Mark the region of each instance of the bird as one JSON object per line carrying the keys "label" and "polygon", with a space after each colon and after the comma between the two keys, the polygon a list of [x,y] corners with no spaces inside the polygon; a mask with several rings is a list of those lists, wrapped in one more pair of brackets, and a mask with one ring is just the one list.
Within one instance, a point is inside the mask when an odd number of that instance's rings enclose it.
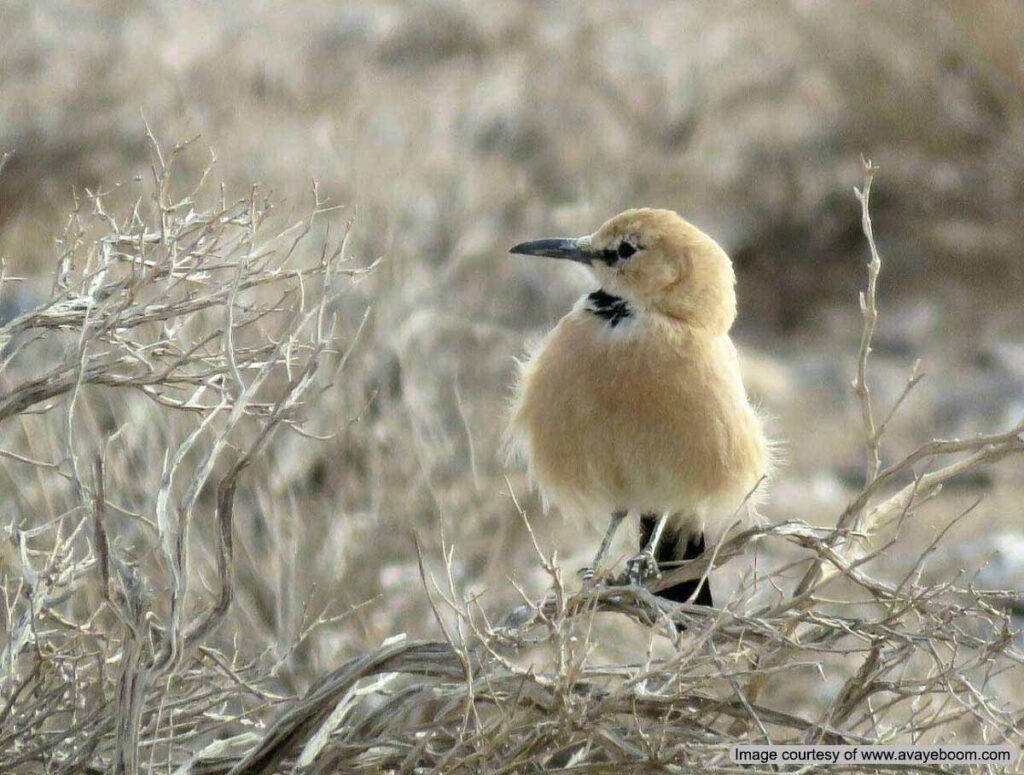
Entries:
{"label": "bird", "polygon": [[[589,581],[604,559],[620,525],[632,514],[639,517],[639,551],[626,562],[625,583],[643,583],[678,561],[699,558],[737,523],[758,521],[757,506],[773,466],[773,445],[765,436],[764,419],[745,392],[737,352],[729,333],[736,316],[735,274],[729,256],[711,237],[672,210],[633,208],[610,218],[592,234],[576,238],[545,238],[515,244],[510,253],[571,261],[587,266],[600,287],[583,296],[519,364],[507,428],[512,455],[525,461],[530,479],[548,505],[554,504],[563,515],[592,520],[607,517],[608,526],[592,564],[582,571]],[[705,577],[682,582],[657,592],[666,601],[713,606],[710,581]]]}

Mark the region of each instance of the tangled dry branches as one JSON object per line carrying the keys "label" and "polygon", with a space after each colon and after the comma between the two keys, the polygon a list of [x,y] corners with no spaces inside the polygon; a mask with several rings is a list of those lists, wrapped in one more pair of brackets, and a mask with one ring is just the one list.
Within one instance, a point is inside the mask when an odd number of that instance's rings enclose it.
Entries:
{"label": "tangled dry branches", "polygon": [[[326,211],[315,194],[310,214],[300,222],[264,236],[272,208],[255,190],[239,201],[205,195],[205,173],[193,191],[172,193],[174,164],[187,145],[178,145],[166,157],[154,139],[152,197],[135,199],[122,221],[107,212],[104,193],[94,193],[70,218],[59,245],[60,253],[51,299],[6,323],[0,331],[4,388],[0,403],[0,423],[21,420],[21,442],[32,448],[33,431],[25,418],[63,413],[63,457],[45,462],[5,448],[0,452],[8,461],[58,474],[79,496],[71,511],[10,524],[5,587],[8,637],[1,657],[6,701],[2,742],[5,766],[48,760],[74,770],[99,757],[119,771],[137,771],[144,729],[177,741],[208,731],[210,709],[237,702],[239,718],[275,698],[260,687],[267,677],[203,648],[203,641],[222,619],[233,602],[233,504],[240,477],[281,426],[302,434],[304,402],[326,357],[339,357],[332,304],[345,285],[364,271],[345,267],[344,239],[307,265],[297,264],[296,251]],[[140,411],[102,440],[80,438],[80,394],[95,384],[141,395],[156,405],[160,421],[170,412],[195,417],[188,435],[165,453],[153,518],[118,504],[117,491],[105,481],[106,463],[120,436],[153,419]],[[208,597],[193,589],[193,525],[207,489],[215,489],[216,587]],[[96,606],[85,620],[59,613],[80,595]],[[174,710],[179,701],[189,707],[190,720]],[[112,514],[130,520],[112,527]],[[166,585],[164,600],[152,591]]]}
{"label": "tangled dry branches", "polygon": [[[978,589],[971,579],[925,584],[921,574],[942,533],[898,582],[875,577],[908,520],[952,478],[1024,451],[1024,426],[968,440],[934,440],[885,466],[880,449],[889,420],[922,377],[915,364],[904,392],[880,424],[867,383],[880,263],[869,220],[872,166],[859,196],[871,259],[854,389],[862,408],[867,458],[865,487],[828,529],[790,521],[733,534],[708,557],[673,568],[648,588],[596,584],[567,590],[556,561],[536,548],[552,590],[496,621],[454,580],[454,548],[444,553],[445,578],[438,583],[421,557],[421,575],[443,639],[417,643],[399,634],[320,678],[301,698],[283,693],[267,665],[211,644],[210,636],[234,601],[232,509],[240,477],[279,427],[303,434],[303,402],[331,357],[343,368],[352,346],[336,342],[331,304],[360,271],[347,268],[343,242],[309,266],[294,266],[295,249],[324,211],[318,202],[302,225],[262,237],[269,209],[255,194],[238,202],[200,206],[200,192],[171,195],[174,150],[166,160],[155,145],[152,219],[138,202],[120,222],[108,214],[101,194],[88,199],[106,233],[90,241],[77,213],[66,230],[52,300],[4,325],[0,422],[15,424],[36,413],[63,412],[65,455],[44,461],[15,450],[0,450],[10,464],[56,473],[74,486],[79,505],[65,513],[10,523],[4,570],[7,629],[0,714],[0,755],[8,767],[131,772],[154,765],[184,772],[484,771],[511,772],[609,768],[732,771],[728,751],[735,743],[1010,743],[1021,749],[1024,709],[1003,690],[1021,679],[1023,659],[1007,606],[1022,605],[1018,591]],[[166,455],[152,517],[123,507],[105,477],[106,452],[118,432],[98,443],[78,438],[77,397],[92,384],[137,392],[164,411],[194,416],[190,431]],[[790,547],[790,565],[750,572],[721,609],[669,604],[653,595],[659,588],[708,573],[768,545]],[[606,613],[640,622],[648,634],[631,662],[595,660],[593,626]],[[827,689],[815,716],[791,711],[773,701],[773,688],[810,673]],[[200,590],[190,552],[198,521],[216,526],[216,583]]]}

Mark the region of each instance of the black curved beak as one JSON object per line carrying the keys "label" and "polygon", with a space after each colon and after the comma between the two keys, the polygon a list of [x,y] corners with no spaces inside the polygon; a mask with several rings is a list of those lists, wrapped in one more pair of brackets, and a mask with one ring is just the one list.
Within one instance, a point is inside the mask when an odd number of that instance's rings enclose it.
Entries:
{"label": "black curved beak", "polygon": [[510,253],[523,255],[538,256],[569,260],[589,265],[593,262],[594,254],[586,243],[579,239],[573,238],[549,238],[520,243],[511,248]]}

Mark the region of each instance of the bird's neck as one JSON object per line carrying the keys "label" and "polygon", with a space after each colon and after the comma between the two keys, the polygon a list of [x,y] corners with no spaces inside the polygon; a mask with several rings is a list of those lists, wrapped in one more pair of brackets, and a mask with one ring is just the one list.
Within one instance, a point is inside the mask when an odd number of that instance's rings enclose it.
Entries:
{"label": "bird's neck", "polygon": [[582,308],[585,312],[597,318],[610,328],[621,330],[627,324],[644,321],[646,326],[655,325],[661,330],[672,330],[674,336],[682,336],[695,339],[715,338],[728,332],[711,326],[695,325],[687,319],[666,314],[659,310],[633,301],[603,288],[589,294],[583,299]]}
{"label": "bird's neck", "polygon": [[601,289],[589,294],[586,299],[585,308],[588,312],[604,320],[610,327],[614,328],[635,315],[635,311],[625,299]]}

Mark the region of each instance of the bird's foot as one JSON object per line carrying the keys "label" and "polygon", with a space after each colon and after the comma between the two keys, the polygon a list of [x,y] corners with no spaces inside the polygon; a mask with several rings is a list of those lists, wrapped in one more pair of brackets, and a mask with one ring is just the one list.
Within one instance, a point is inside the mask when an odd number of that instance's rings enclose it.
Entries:
{"label": "bird's foot", "polygon": [[644,550],[627,560],[623,579],[626,584],[640,586],[660,575],[659,567],[652,552]]}
{"label": "bird's foot", "polygon": [[580,580],[583,587],[603,586],[610,582],[606,573],[598,574],[596,568],[592,566],[586,566],[577,571],[577,576]]}

